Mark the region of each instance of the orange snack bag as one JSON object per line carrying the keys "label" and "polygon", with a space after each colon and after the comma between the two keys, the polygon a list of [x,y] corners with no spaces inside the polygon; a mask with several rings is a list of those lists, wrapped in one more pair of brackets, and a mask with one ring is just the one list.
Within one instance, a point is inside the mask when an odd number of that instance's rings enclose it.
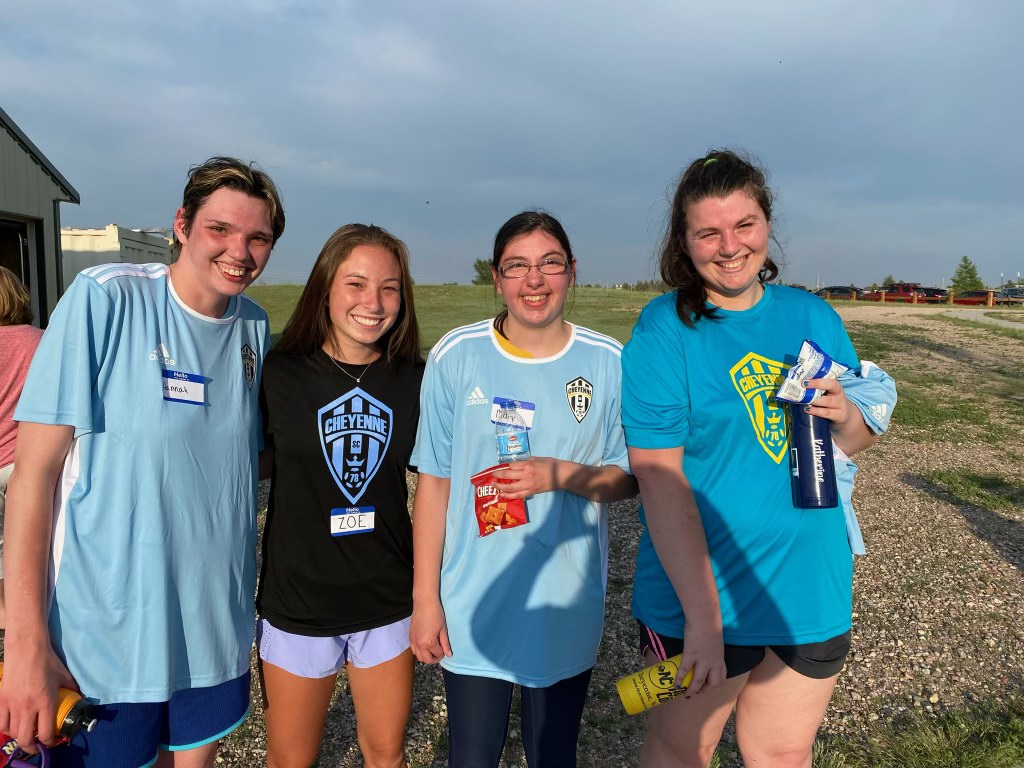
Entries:
{"label": "orange snack bag", "polygon": [[469,479],[473,487],[475,513],[481,538],[498,530],[514,527],[528,522],[526,512],[525,501],[521,499],[501,499],[499,486],[503,482],[493,477],[494,471],[508,468],[508,464],[500,464],[478,472]]}

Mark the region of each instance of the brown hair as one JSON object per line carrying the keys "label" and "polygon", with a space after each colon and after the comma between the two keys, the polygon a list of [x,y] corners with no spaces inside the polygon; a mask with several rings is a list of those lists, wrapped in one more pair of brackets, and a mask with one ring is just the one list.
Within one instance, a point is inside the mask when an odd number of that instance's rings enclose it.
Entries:
{"label": "brown hair", "polygon": [[33,317],[31,306],[31,297],[26,287],[12,271],[0,265],[0,325],[14,325],[31,324]]}
{"label": "brown hair", "polygon": [[[712,150],[705,156],[694,161],[682,174],[673,199],[668,228],[662,244],[660,256],[660,273],[663,281],[669,286],[677,289],[676,310],[682,322],[691,327],[702,317],[715,317],[715,309],[706,305],[707,297],[705,284],[686,250],[685,240],[688,206],[710,197],[724,198],[737,191],[744,191],[760,206],[768,223],[772,221],[773,194],[766,182],[766,174],[754,161],[731,150]],[[779,268],[769,255],[757,276],[762,284],[778,277]],[[772,234],[772,239],[778,247],[778,242]]]}
{"label": "brown hair", "polygon": [[[185,233],[188,232],[198,211],[212,194],[222,188],[232,189],[261,200],[267,204],[273,235],[272,247],[277,241],[285,229],[285,215],[279,191],[267,173],[251,162],[247,163],[231,157],[217,156],[191,168],[188,175],[189,179],[184,190],[182,206]],[[179,253],[181,245],[175,234],[172,250],[175,255]]]}
{"label": "brown hair", "polygon": [[401,304],[395,323],[380,340],[389,363],[394,359],[415,362],[422,360],[419,338],[419,329],[415,311],[408,249],[404,242],[379,226],[354,223],[341,227],[330,236],[318,256],[296,306],[275,347],[277,351],[307,354],[321,348],[332,332],[328,303],[331,288],[337,271],[357,246],[366,245],[382,247],[394,255],[399,264]]}
{"label": "brown hair", "polygon": [[[514,240],[537,231],[543,232],[556,240],[564,251],[570,266],[570,272],[574,292],[576,269],[575,260],[568,236],[559,220],[545,210],[524,210],[505,222],[495,235],[492,259],[492,269],[496,272],[506,249]],[[503,308],[493,321],[494,329],[504,337],[504,324],[508,316],[508,308]]]}

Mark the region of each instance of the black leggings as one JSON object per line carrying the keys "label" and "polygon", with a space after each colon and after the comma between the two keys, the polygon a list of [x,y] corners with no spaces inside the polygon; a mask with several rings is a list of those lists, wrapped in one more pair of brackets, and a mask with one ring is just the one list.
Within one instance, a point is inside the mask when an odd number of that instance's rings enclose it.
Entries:
{"label": "black leggings", "polygon": [[[496,768],[499,764],[507,735],[513,688],[514,684],[503,680],[459,674],[443,670],[447,701],[449,736],[449,768]],[[521,686],[521,724],[525,755],[530,768],[565,768],[576,765],[577,740],[592,669],[546,687],[536,688]]]}

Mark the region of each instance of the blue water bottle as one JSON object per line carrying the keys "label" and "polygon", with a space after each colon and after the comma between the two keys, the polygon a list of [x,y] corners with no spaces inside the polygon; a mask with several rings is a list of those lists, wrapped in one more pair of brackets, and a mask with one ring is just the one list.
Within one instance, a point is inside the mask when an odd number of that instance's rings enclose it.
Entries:
{"label": "blue water bottle", "polygon": [[838,506],[838,490],[836,480],[830,424],[828,420],[806,413],[803,405],[790,405],[790,459],[792,494],[794,506],[804,509],[832,508]]}

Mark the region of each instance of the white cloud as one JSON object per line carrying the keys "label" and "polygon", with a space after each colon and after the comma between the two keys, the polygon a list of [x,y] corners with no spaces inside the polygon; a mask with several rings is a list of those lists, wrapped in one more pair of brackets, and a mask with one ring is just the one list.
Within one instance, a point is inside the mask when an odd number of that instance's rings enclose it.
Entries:
{"label": "white cloud", "polygon": [[972,251],[994,271],[1015,269],[1007,232],[1019,227],[1024,198],[1017,177],[1024,155],[1018,136],[1024,109],[1013,88],[1024,59],[1016,37],[1024,24],[1024,6],[1010,0],[984,3],[794,2],[781,5],[743,0],[702,5],[668,0],[596,0],[585,5],[524,0],[357,3],[352,0],[172,0],[158,5],[146,3],[6,0],[0,38],[0,103],[83,194],[82,208],[64,215],[93,220],[164,221],[190,164],[220,151],[257,159],[283,183],[290,217],[302,226],[290,227],[282,245],[309,260],[341,217],[372,218],[413,234],[431,254],[431,271],[466,280],[460,261],[466,242],[486,242],[503,219],[526,205],[546,205],[571,223],[573,241],[584,244],[595,279],[614,280],[624,268],[645,273],[662,224],[666,189],[686,163],[712,146],[740,145],[765,159],[777,184],[793,279],[809,280],[819,268],[849,270],[839,282],[869,282],[896,259],[906,261],[908,277]]}

